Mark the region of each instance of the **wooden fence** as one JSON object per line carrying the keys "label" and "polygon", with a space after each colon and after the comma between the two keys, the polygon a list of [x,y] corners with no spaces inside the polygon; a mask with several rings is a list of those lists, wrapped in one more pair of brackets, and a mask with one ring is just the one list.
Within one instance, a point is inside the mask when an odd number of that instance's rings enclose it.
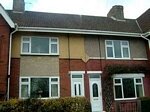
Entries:
{"label": "wooden fence", "polygon": [[116,101],[115,106],[115,112],[141,112],[141,104],[140,100],[132,100],[130,101]]}

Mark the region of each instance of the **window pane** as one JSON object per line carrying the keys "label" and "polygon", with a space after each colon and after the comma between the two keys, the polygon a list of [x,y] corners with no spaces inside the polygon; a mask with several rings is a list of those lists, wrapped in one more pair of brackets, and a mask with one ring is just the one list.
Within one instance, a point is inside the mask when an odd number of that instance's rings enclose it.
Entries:
{"label": "window pane", "polygon": [[57,53],[57,44],[51,44],[51,53]]}
{"label": "window pane", "polygon": [[126,41],[122,41],[122,45],[128,46],[128,42]]}
{"label": "window pane", "polygon": [[135,92],[134,83],[134,79],[128,78],[124,79],[123,80],[123,86],[124,98],[134,98],[135,96]]}
{"label": "window pane", "polygon": [[34,53],[49,53],[49,38],[31,38],[31,52]]}
{"label": "window pane", "polygon": [[122,93],[121,86],[115,86],[115,92],[116,98],[122,98]]}
{"label": "window pane", "polygon": [[128,48],[123,48],[123,57],[129,57],[129,55]]}
{"label": "window pane", "polygon": [[49,78],[31,78],[31,97],[35,98],[40,97],[49,97]]}
{"label": "window pane", "polygon": [[122,82],[121,81],[120,79],[115,79],[115,83],[117,84]]}
{"label": "window pane", "polygon": [[107,47],[107,57],[113,57],[113,48],[111,47]]}
{"label": "window pane", "polygon": [[51,87],[51,97],[58,97],[58,84],[52,84]]}
{"label": "window pane", "polygon": [[52,38],[51,41],[53,43],[57,43],[57,39]]}
{"label": "window pane", "polygon": [[21,82],[28,82],[28,78],[23,78],[22,77]]}
{"label": "window pane", "polygon": [[112,41],[106,41],[107,46],[108,45],[112,45]]}
{"label": "window pane", "polygon": [[115,58],[121,58],[121,48],[120,41],[116,40],[114,40],[114,46]]}
{"label": "window pane", "polygon": [[142,85],[136,85],[136,89],[137,97],[143,97],[143,92]]}
{"label": "window pane", "polygon": [[25,38],[24,36],[23,41],[30,41],[30,38]]}
{"label": "window pane", "polygon": [[51,78],[51,82],[58,82],[58,78]]}
{"label": "window pane", "polygon": [[141,83],[142,82],[141,79],[136,79],[136,83]]}
{"label": "window pane", "polygon": [[29,51],[29,43],[23,43],[22,53],[23,52],[24,52],[28,53]]}
{"label": "window pane", "polygon": [[93,92],[93,97],[98,97],[98,85],[97,84],[93,84],[92,86]]}
{"label": "window pane", "polygon": [[21,97],[28,97],[28,85],[21,85]]}

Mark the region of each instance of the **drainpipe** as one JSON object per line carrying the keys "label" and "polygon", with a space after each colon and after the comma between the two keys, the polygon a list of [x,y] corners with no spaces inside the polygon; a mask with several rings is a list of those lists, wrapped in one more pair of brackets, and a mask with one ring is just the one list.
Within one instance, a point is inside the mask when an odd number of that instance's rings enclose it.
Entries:
{"label": "drainpipe", "polygon": [[9,54],[8,67],[8,73],[7,86],[7,100],[9,100],[10,84],[10,72],[11,62],[11,58],[12,44],[12,35],[18,30],[18,26],[19,25],[15,24],[15,30],[10,33],[9,47]]}
{"label": "drainpipe", "polygon": [[150,51],[150,39],[146,38],[147,36],[148,35],[143,36],[141,33],[141,37],[146,40],[148,41],[148,46]]}
{"label": "drainpipe", "polygon": [[[144,39],[148,41],[148,49],[149,51],[147,52],[150,52],[150,39],[146,38],[147,37],[149,36],[147,35],[141,35],[143,34],[139,35]],[[150,56],[150,53],[148,53],[149,54]],[[148,58],[149,60],[149,57]]]}

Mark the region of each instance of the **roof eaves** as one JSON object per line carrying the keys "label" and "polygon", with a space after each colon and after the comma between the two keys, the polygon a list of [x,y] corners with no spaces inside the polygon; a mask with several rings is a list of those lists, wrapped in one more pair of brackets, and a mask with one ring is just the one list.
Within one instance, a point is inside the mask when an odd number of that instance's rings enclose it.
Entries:
{"label": "roof eaves", "polygon": [[0,5],[0,13],[2,16],[4,18],[11,28],[15,28],[15,25],[11,18],[10,18],[5,10],[1,4]]}
{"label": "roof eaves", "polygon": [[18,27],[18,31],[22,31],[33,32],[46,32],[61,33],[65,33],[80,34],[86,34],[101,35],[107,35],[122,36],[127,36],[136,37],[140,37],[141,35],[141,33],[136,33],[122,32],[108,31],[94,30],[89,30],[77,29],[73,29],[59,28],[52,28],[38,27]]}

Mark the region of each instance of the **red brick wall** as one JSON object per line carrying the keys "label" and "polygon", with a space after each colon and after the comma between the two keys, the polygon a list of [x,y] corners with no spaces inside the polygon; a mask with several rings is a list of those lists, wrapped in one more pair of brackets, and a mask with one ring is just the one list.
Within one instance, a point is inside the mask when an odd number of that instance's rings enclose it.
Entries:
{"label": "red brick wall", "polygon": [[9,40],[10,28],[2,16],[0,14],[0,99],[3,99],[4,97],[4,93],[6,96],[7,86],[7,75],[8,65],[8,61],[9,45]]}
{"label": "red brick wall", "polygon": [[18,98],[19,96],[19,83],[20,69],[20,59],[18,58],[12,58],[11,63],[11,69],[10,84],[10,98]]}
{"label": "red brick wall", "polygon": [[[86,75],[86,71],[104,71],[105,66],[114,64],[113,65],[117,64],[128,65],[144,65],[148,67],[148,65],[147,61],[142,61],[126,60],[89,60],[89,61],[85,63],[81,60],[73,59],[60,59],[60,93],[61,97],[67,96],[71,96],[71,92],[70,88],[71,88],[70,80],[69,71],[85,71],[84,79],[85,85],[85,96],[89,99],[90,99],[89,88],[89,78],[87,74]],[[144,86],[146,90],[145,91],[145,95],[148,96],[150,95],[150,92],[148,88],[150,88],[150,76],[147,74],[146,73],[144,80]],[[103,88],[105,88],[103,86],[107,86],[104,84],[102,84],[102,87],[103,91],[101,92],[105,93],[103,95],[103,100],[105,100],[106,95]],[[107,81],[105,80],[107,79],[103,78],[105,75],[103,72],[102,76],[102,83],[105,83]],[[104,107],[106,102],[107,101],[103,101],[104,105],[103,103]],[[113,95],[113,89],[111,94]],[[105,111],[105,106],[104,108]],[[110,83],[109,81],[108,83]]]}
{"label": "red brick wall", "polygon": [[144,90],[145,88],[144,92],[145,90],[145,96],[149,96],[150,98],[150,74],[146,74],[148,75],[145,75],[144,82]]}

